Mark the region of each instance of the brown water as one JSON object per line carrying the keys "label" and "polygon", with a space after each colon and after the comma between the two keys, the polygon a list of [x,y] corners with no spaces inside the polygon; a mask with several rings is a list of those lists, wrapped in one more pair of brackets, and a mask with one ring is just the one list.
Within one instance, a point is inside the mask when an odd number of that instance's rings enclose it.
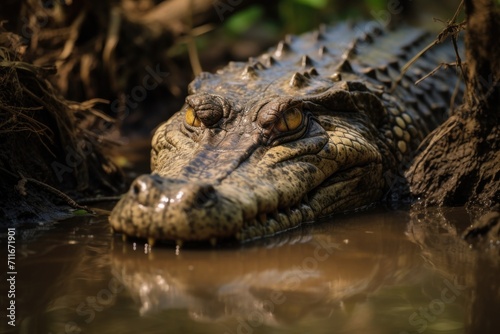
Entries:
{"label": "brown water", "polygon": [[[308,225],[277,237],[241,246],[192,249],[156,246],[151,250],[142,242],[123,242],[120,236],[112,236],[105,216],[64,221],[42,229],[16,229],[16,331],[22,333],[201,333],[237,334],[266,333],[495,333],[500,323],[498,270],[455,238],[457,231],[453,224],[469,225],[468,214],[461,208],[425,212],[375,211],[332,217],[329,222]],[[3,316],[1,328],[11,329]],[[2,290],[2,311],[6,294]],[[3,234],[2,249],[6,249]]]}

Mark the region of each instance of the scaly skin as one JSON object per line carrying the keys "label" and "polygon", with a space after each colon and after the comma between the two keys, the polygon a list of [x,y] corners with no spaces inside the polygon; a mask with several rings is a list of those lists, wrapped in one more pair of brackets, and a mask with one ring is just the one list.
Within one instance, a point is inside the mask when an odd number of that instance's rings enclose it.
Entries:
{"label": "scaly skin", "polygon": [[407,28],[394,32],[381,31],[376,25],[368,23],[355,26],[348,24],[327,28],[298,37],[290,36],[268,53],[244,63],[232,63],[215,74],[203,73],[191,83],[184,107],[156,131],[152,144],[152,174],[138,177],[124,198],[117,204],[110,217],[111,228],[130,236],[153,239],[185,241],[212,240],[223,238],[251,239],[274,234],[331,214],[360,208],[380,200],[391,188],[393,175],[397,174],[427,133],[441,122],[454,86],[454,70],[441,71],[417,87],[413,82],[433,69],[438,64],[455,60],[451,48],[443,47],[430,51],[399,80],[401,66],[430,41],[422,31]]}

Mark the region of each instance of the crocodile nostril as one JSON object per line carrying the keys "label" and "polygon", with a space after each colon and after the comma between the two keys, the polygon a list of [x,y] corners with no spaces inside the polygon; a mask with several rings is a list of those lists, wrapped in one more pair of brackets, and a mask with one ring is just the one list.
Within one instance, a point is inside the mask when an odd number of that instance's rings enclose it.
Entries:
{"label": "crocodile nostril", "polygon": [[134,183],[132,187],[132,191],[134,195],[138,195],[139,194],[141,190],[141,186],[136,182],[137,183]]}
{"label": "crocodile nostril", "polygon": [[212,206],[216,203],[217,199],[217,195],[215,190],[213,186],[208,184],[206,185],[201,185],[198,190],[198,191],[194,200],[194,204],[198,207],[208,207]]}
{"label": "crocodile nostril", "polygon": [[138,177],[133,181],[133,182],[130,189],[131,194],[135,196],[139,196],[142,193],[147,189],[148,189],[150,185],[154,182],[150,175],[142,175]]}

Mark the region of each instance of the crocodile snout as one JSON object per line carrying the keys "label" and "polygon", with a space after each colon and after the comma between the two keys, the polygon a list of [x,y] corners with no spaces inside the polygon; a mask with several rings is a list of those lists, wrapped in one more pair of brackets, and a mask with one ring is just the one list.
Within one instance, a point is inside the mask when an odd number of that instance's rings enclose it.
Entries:
{"label": "crocodile snout", "polygon": [[117,231],[132,236],[157,239],[184,240],[207,240],[213,237],[227,237],[234,236],[235,232],[241,228],[242,220],[242,210],[218,190],[216,185],[201,181],[192,181],[163,177],[156,174],[139,176],[132,184],[129,191],[119,202],[110,217],[111,226]]}
{"label": "crocodile snout", "polygon": [[139,176],[131,185],[128,195],[131,199],[144,206],[153,207],[159,207],[163,209],[168,206],[172,206],[176,205],[185,206],[202,209],[212,207],[217,203],[218,197],[216,190],[211,184],[200,182],[191,182],[175,179],[164,178],[156,174]]}

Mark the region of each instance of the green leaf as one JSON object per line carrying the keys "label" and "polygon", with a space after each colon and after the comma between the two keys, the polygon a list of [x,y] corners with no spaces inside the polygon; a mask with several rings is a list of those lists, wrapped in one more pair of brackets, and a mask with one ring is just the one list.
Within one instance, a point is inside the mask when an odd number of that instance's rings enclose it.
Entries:
{"label": "green leaf", "polygon": [[294,2],[309,6],[314,8],[321,9],[327,6],[328,2],[328,0],[294,0]]}
{"label": "green leaf", "polygon": [[387,4],[385,0],[367,0],[367,5],[370,9],[375,10],[387,9]]}
{"label": "green leaf", "polygon": [[72,214],[76,216],[82,216],[92,214],[88,211],[83,209],[79,209],[72,211]]}
{"label": "green leaf", "polygon": [[225,25],[229,31],[235,34],[240,34],[246,31],[261,18],[263,14],[263,9],[259,6],[251,6],[245,10],[234,14],[230,16]]}

